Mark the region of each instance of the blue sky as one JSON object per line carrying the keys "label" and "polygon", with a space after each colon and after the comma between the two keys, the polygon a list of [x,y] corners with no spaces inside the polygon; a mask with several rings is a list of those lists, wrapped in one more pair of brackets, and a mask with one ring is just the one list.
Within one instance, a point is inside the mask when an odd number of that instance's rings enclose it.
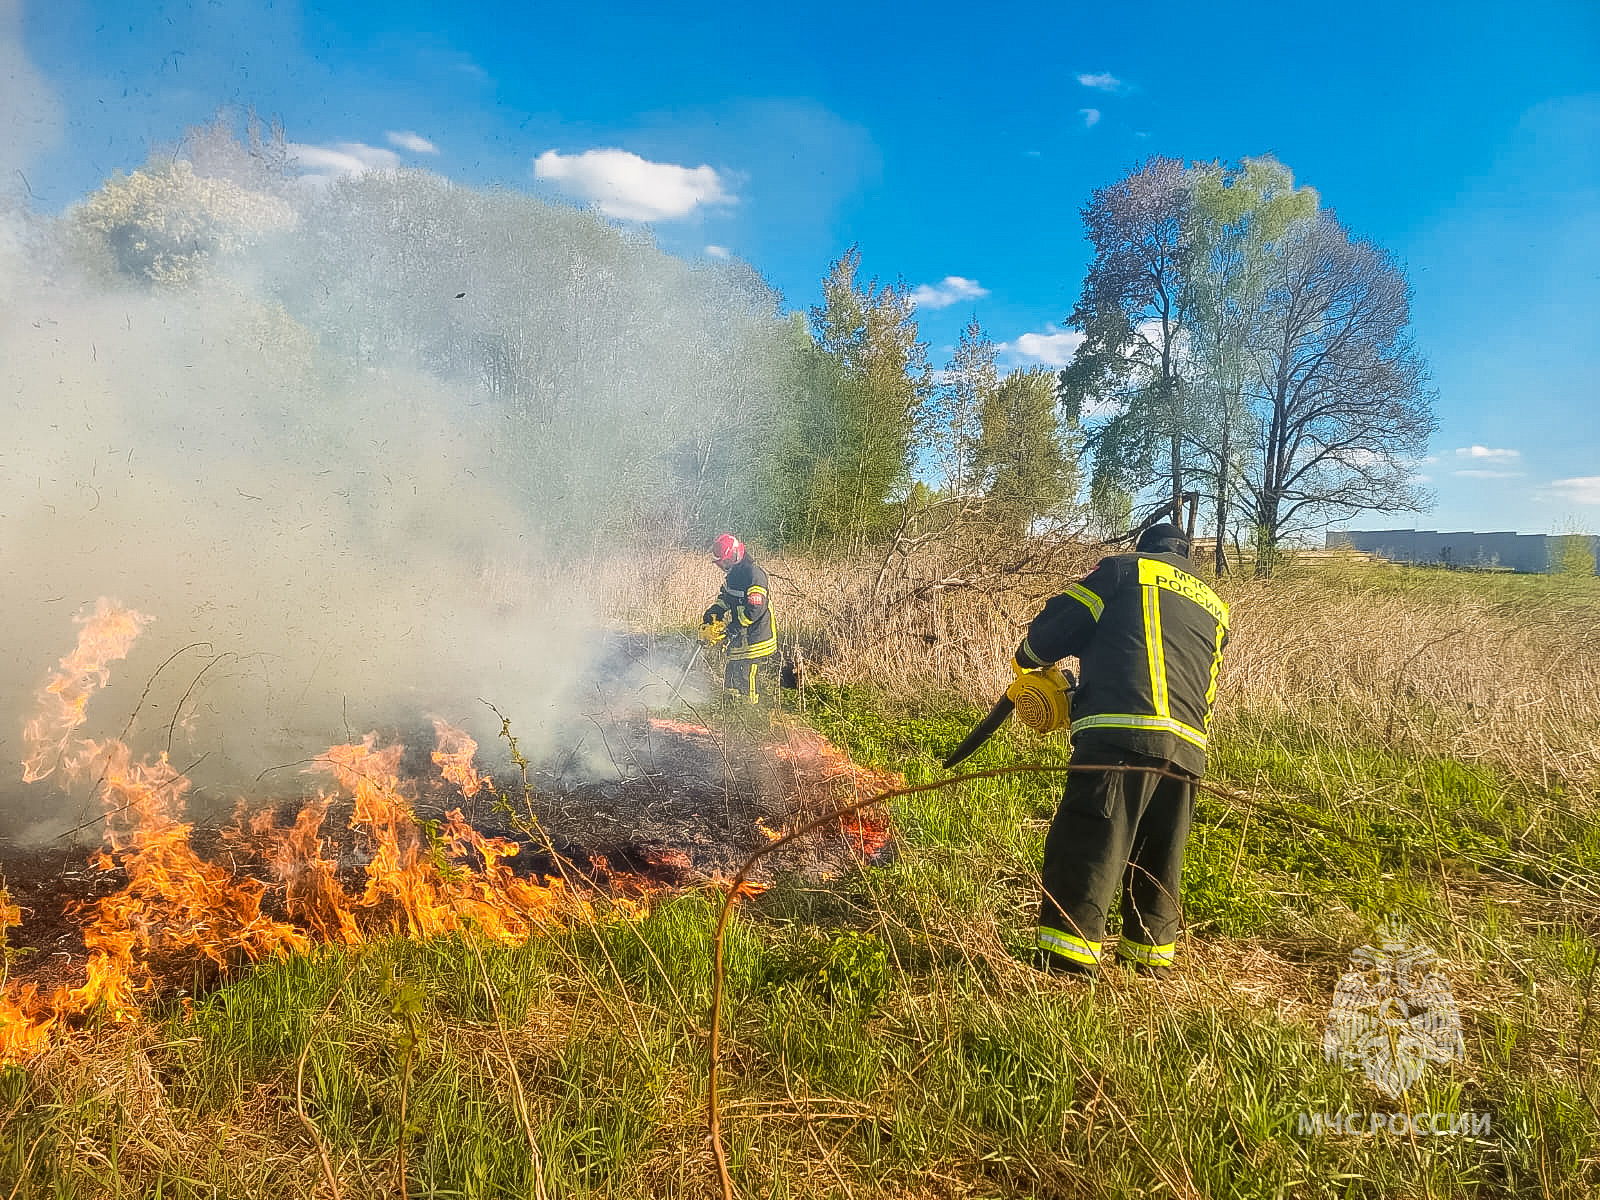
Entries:
{"label": "blue sky", "polygon": [[1280,5],[1040,5],[674,6],[634,4],[337,4],[0,0],[0,188],[23,193],[39,211],[56,212],[228,103],[282,119],[308,171],[412,164],[470,184],[497,183],[602,208],[619,221],[648,224],[663,248],[688,256],[731,254],[751,262],[797,309],[814,303],[829,261],[859,242],[867,271],[923,289],[919,317],[937,366],[973,314],[1013,364],[1060,360],[1072,344],[1063,331],[1088,259],[1077,211],[1091,192],[1151,153],[1203,160],[1274,152],[1356,231],[1395,252],[1412,279],[1414,335],[1432,365],[1441,429],[1422,471],[1439,498],[1419,527],[1600,531],[1600,337],[1600,3]]}

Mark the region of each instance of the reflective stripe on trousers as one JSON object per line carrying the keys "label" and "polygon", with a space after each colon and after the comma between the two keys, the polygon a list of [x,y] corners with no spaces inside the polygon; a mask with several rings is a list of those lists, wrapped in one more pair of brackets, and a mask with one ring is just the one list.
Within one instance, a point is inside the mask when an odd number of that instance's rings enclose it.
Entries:
{"label": "reflective stripe on trousers", "polygon": [[1087,965],[1097,965],[1101,955],[1101,943],[1091,942],[1051,927],[1040,926],[1038,932],[1038,948],[1058,954],[1073,961]]}
{"label": "reflective stripe on trousers", "polygon": [[1157,946],[1149,946],[1123,938],[1119,944],[1117,952],[1119,958],[1135,963],[1153,966],[1171,966],[1175,959],[1175,942]]}

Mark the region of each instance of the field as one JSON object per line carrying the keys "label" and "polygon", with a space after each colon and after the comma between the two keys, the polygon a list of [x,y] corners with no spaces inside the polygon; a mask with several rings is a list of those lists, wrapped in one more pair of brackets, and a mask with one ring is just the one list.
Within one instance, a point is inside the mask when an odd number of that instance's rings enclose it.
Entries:
{"label": "field", "polygon": [[[1177,978],[1164,985],[1112,968],[1091,985],[1042,976],[1029,968],[1040,852],[1068,747],[1011,726],[960,769],[975,778],[891,797],[892,853],[825,873],[780,873],[765,891],[738,899],[724,934],[717,1038],[710,1027],[723,888],[659,890],[642,906],[596,902],[561,926],[511,945],[466,933],[317,949],[270,960],[200,993],[151,1001],[138,1022],[94,1022],[0,1074],[0,1197],[724,1196],[708,1125],[710,1048],[716,1047],[719,1130],[731,1193],[747,1197],[1380,1197],[1589,1196],[1600,1192],[1600,1021],[1594,1014],[1600,922],[1600,581],[1414,571],[1337,558],[1287,566],[1272,581],[1222,580],[1236,629],[1223,674],[1211,767],[1188,854]],[[879,563],[770,562],[785,640],[802,650],[803,687],[760,718],[720,705],[696,712],[734,757],[780,728],[813,726],[860,764],[902,776],[909,790],[944,778],[937,763],[1002,690],[1021,627],[1061,576],[1029,574],[979,590],[958,584],[887,593]],[[1323,1053],[1339,976],[1388,915],[1437,956],[1462,1021],[1464,1059],[1432,1066],[1397,1100]],[[713,582],[704,560],[660,553],[583,573],[596,597],[628,596],[617,622],[638,631],[687,632]]]}

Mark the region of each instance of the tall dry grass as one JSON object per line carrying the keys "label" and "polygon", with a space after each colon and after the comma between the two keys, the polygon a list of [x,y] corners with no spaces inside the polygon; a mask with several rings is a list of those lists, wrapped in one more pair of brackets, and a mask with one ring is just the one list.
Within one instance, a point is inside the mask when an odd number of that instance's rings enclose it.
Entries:
{"label": "tall dry grass", "polygon": [[1338,563],[1289,573],[1282,579],[1243,582],[1224,589],[1233,608],[1235,635],[1227,656],[1219,714],[1222,719],[1313,715],[1339,743],[1383,746],[1471,761],[1492,762],[1545,783],[1559,780],[1593,793],[1600,776],[1600,588],[1563,586],[1557,581],[1529,580],[1521,587],[1487,576],[1477,586],[1419,571],[1396,574],[1388,567]]}
{"label": "tall dry grass", "polygon": [[[1219,689],[1217,725],[1283,720],[1311,722],[1333,742],[1494,763],[1545,783],[1561,781],[1592,794],[1600,782],[1600,581],[1446,574],[1337,557],[1292,564],[1269,581],[1237,576],[1214,583],[1231,606],[1233,630]],[[793,556],[760,557],[771,577],[782,648],[801,650],[809,678],[840,684],[874,684],[912,704],[927,694],[960,695],[984,705],[1010,681],[1009,658],[1045,599],[1094,565],[1100,551],[1087,546],[1061,550],[1012,574],[998,569],[981,578],[948,571],[939,562],[869,559],[840,562]],[[608,558],[582,574],[611,617],[638,629],[690,629],[716,593],[721,576],[705,556],[664,548]]]}

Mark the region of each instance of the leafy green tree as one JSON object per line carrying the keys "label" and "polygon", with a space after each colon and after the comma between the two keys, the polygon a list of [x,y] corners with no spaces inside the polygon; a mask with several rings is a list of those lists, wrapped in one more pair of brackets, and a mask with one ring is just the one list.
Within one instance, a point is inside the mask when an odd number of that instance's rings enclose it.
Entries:
{"label": "leafy green tree", "polygon": [[743,263],[696,265],[660,251],[647,236],[610,226],[592,214],[511,191],[463,188],[424,171],[371,172],[334,181],[309,205],[299,226],[274,242],[265,275],[289,312],[316,332],[324,348],[359,371],[417,371],[449,383],[476,414],[492,414],[499,433],[479,470],[506,479],[533,527],[618,537],[691,538],[719,524],[746,530],[783,529],[784,475],[772,460],[794,408],[794,327],[780,315],[777,294]]}
{"label": "leafy green tree", "polygon": [[1074,430],[1064,428],[1058,410],[1054,372],[1047,368],[1037,367],[1010,373],[985,398],[981,416],[981,433],[974,452],[974,475],[985,491],[990,519],[1012,537],[1023,536],[1040,517],[1056,509],[1077,492],[1078,479]]}
{"label": "leafy green tree", "polygon": [[71,223],[95,253],[103,254],[117,273],[140,282],[179,286],[192,282],[217,255],[238,249],[269,231],[287,228],[295,222],[295,212],[284,199],[244,188],[227,180],[198,175],[187,160],[155,161],[129,174],[116,174],[71,212]]}
{"label": "leafy green tree", "polygon": [[1596,551],[1600,546],[1600,540],[1586,532],[1584,526],[1567,519],[1549,541],[1549,570],[1553,574],[1571,579],[1587,579],[1596,575]]}
{"label": "leafy green tree", "polygon": [[1195,422],[1190,434],[1198,465],[1195,474],[1200,484],[1209,486],[1214,505],[1215,567],[1219,575],[1227,571],[1226,544],[1235,497],[1254,438],[1255,420],[1245,393],[1254,362],[1253,349],[1261,340],[1268,276],[1276,244],[1293,222],[1316,213],[1318,196],[1311,188],[1295,188],[1292,173],[1270,155],[1230,165],[1215,163],[1195,166],[1191,171],[1189,310],[1192,315],[1192,335],[1188,345],[1188,371]]}
{"label": "leafy green tree", "polygon": [[953,356],[932,390],[927,430],[931,459],[940,472],[943,489],[952,496],[969,496],[981,491],[976,460],[977,448],[983,433],[983,418],[999,386],[995,346],[974,317],[960,334]]}
{"label": "leafy green tree", "polygon": [[792,544],[808,544],[821,536],[826,516],[842,503],[843,407],[845,395],[839,362],[811,338],[804,313],[793,313],[786,324],[780,376],[782,387],[765,453],[758,456],[767,500],[752,513],[747,527],[763,544],[776,548]]}
{"label": "leafy green tree", "polygon": [[811,309],[811,328],[817,345],[834,360],[837,384],[831,422],[814,426],[815,439],[801,465],[812,472],[813,492],[808,508],[807,540],[832,540],[857,549],[891,535],[899,516],[896,504],[910,486],[910,457],[931,382],[924,343],[918,341],[913,305],[904,286],[859,281],[861,253],[854,245],[832,265],[823,283],[823,303]]}

